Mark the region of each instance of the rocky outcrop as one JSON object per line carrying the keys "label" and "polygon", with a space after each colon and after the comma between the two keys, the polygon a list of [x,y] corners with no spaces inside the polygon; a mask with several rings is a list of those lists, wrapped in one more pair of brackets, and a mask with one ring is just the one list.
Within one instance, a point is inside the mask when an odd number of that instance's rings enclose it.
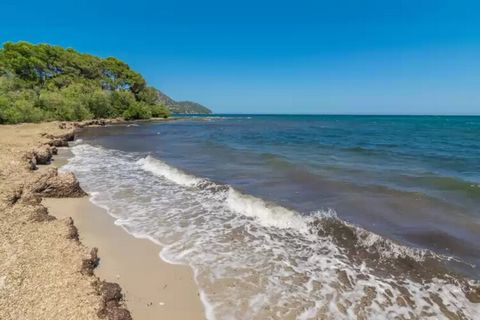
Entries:
{"label": "rocky outcrop", "polygon": [[[82,197],[86,195],[73,173],[59,173],[56,168],[49,168],[46,172],[33,179],[29,184],[27,193],[31,193],[36,197]],[[60,129],[71,129],[66,133],[59,136],[46,136],[51,139],[46,146],[37,148],[34,152],[36,164],[49,163],[53,154],[57,154],[57,147],[68,147],[68,142],[74,140],[76,130],[88,126],[104,126],[108,123],[116,123],[121,121],[121,119],[112,119],[106,120],[100,119],[86,121],[73,123],[62,123],[59,125]],[[118,284],[97,280],[95,282],[97,293],[101,295],[102,299],[102,304],[97,314],[99,318],[111,320],[131,320],[132,318],[129,311],[122,306],[123,296],[121,292],[121,288]],[[98,248],[92,248],[90,252],[90,257],[82,260],[81,273],[88,276],[94,276],[94,269],[99,265]],[[79,242],[78,230],[75,226],[72,218],[67,221],[68,231],[67,238]]]}
{"label": "rocky outcrop", "polygon": [[53,147],[68,147],[68,141],[60,139],[53,139],[47,143]]}
{"label": "rocky outcrop", "polygon": [[112,119],[98,119],[86,120],[78,122],[70,123],[64,122],[60,123],[59,127],[62,129],[67,129],[71,127],[76,128],[93,127],[100,126],[104,126],[110,124],[121,123],[125,121],[124,119],[120,118],[116,118]]}
{"label": "rocky outcrop", "polygon": [[96,248],[92,248],[90,252],[90,257],[87,259],[83,259],[82,264],[81,273],[87,275],[91,276],[95,273],[93,273],[94,269],[98,266],[100,260],[98,257],[97,252],[98,254],[98,249]]}
{"label": "rocky outcrop", "polygon": [[36,164],[49,164],[53,155],[52,148],[55,148],[56,151],[56,147],[51,147],[47,145],[43,145],[34,149],[33,154],[35,158],[36,162]]}
{"label": "rocky outcrop", "polygon": [[68,146],[68,142],[62,138],[55,138],[51,137],[53,138],[45,144],[36,147],[32,150],[25,153],[22,158],[23,161],[26,162],[26,167],[30,170],[36,170],[38,165],[45,165],[50,164],[53,155],[57,155],[58,151],[57,147],[61,147]]}
{"label": "rocky outcrop", "polygon": [[29,151],[25,153],[24,153],[22,157],[22,161],[25,163],[25,167],[30,170],[36,170],[37,168],[37,164],[35,155],[33,151]]}
{"label": "rocky outcrop", "polygon": [[38,197],[54,197],[58,198],[71,197],[82,197],[87,195],[82,189],[73,173],[69,172],[65,173],[59,173],[57,168],[50,168],[43,173],[33,176],[27,183],[26,191]]}
{"label": "rocky outcrop", "polygon": [[32,210],[32,214],[30,220],[34,221],[35,222],[40,222],[51,221],[57,219],[53,216],[48,214],[48,209],[44,206],[40,204],[36,204],[32,205],[36,207]]}
{"label": "rocky outcrop", "polygon": [[[99,260],[96,247],[89,253],[79,240],[78,231],[72,219],[57,219],[48,213],[48,209],[41,203],[42,197],[80,197],[85,195],[73,173],[59,173],[56,168],[49,167],[38,170],[37,165],[49,164],[53,155],[57,153],[57,146],[68,146],[68,142],[74,139],[76,130],[87,125],[104,125],[105,122],[95,120],[86,124],[64,123],[59,125],[54,123],[22,126],[22,136],[15,136],[18,132],[14,128],[6,127],[1,128],[3,137],[12,137],[0,142],[0,146],[4,152],[0,153],[0,228],[0,274],[8,285],[9,290],[0,292],[0,319],[57,319],[61,315],[73,319],[95,319],[99,317],[111,320],[131,320],[130,312],[123,306],[121,290],[118,285],[101,282],[94,274],[94,269],[98,266]],[[43,299],[31,299],[36,296]]]}
{"label": "rocky outcrop", "polygon": [[132,318],[129,311],[121,307],[121,302],[123,298],[119,284],[102,281],[97,284],[97,288],[98,292],[102,295],[102,299],[103,303],[98,313],[99,318],[106,318],[110,320],[131,320]]}
{"label": "rocky outcrop", "polygon": [[68,230],[67,237],[67,238],[72,240],[79,241],[79,236],[77,227],[74,224],[74,222],[72,218],[70,216],[67,221]]}
{"label": "rocky outcrop", "polygon": [[54,136],[55,135],[45,134],[43,135],[50,140],[47,144],[52,147],[68,147],[68,142],[74,140],[74,130],[72,129],[65,134]]}
{"label": "rocky outcrop", "polygon": [[96,119],[92,120],[88,120],[81,122],[75,123],[74,126],[78,128],[82,128],[88,126],[104,126],[107,124],[122,121],[119,119]]}

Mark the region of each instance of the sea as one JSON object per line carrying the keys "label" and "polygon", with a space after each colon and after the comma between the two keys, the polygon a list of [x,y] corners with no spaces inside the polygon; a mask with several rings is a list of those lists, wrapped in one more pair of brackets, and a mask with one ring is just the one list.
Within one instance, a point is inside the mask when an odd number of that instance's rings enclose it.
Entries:
{"label": "sea", "polygon": [[480,319],[480,117],[464,116],[235,115],[184,116],[172,121],[143,122],[84,129],[73,144],[73,156],[62,169],[74,172],[94,203],[106,209],[118,225],[134,236],[148,239],[159,244],[160,258],[170,263],[187,265],[192,268],[207,319]]}

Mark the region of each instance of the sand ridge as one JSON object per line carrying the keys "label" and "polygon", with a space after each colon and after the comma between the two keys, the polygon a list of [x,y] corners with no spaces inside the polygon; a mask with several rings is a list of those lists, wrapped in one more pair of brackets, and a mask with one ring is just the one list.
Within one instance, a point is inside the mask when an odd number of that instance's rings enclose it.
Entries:
{"label": "sand ridge", "polygon": [[0,319],[94,319],[98,318],[117,319],[130,319],[130,313],[122,306],[120,288],[117,284],[103,282],[93,274],[92,270],[98,262],[94,249],[91,253],[78,239],[78,233],[71,219],[55,219],[40,202],[42,197],[76,197],[85,195],[72,174],[59,174],[54,167],[47,170],[36,170],[38,164],[48,163],[52,155],[57,152],[57,147],[64,146],[72,139],[76,129],[85,125],[103,125],[105,121],[91,121],[87,123],[65,123],[55,122],[36,124],[4,125],[0,127]]}

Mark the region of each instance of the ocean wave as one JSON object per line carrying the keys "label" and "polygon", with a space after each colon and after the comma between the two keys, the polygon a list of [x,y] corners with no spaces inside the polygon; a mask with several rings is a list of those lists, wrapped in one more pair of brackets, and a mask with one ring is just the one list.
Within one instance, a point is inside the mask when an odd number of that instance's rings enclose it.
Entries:
{"label": "ocean wave", "polygon": [[192,187],[202,183],[203,179],[198,178],[194,176],[187,174],[180,170],[170,166],[163,162],[156,159],[151,156],[148,156],[137,161],[137,164],[141,166],[145,170],[164,177],[180,185],[188,187]]}
{"label": "ocean wave", "polygon": [[186,187],[195,187],[200,189],[209,190],[216,192],[224,192],[225,202],[230,209],[235,212],[255,219],[264,226],[271,226],[281,228],[294,228],[305,233],[308,229],[308,224],[298,213],[283,207],[275,205],[253,196],[239,192],[230,186],[217,184],[207,179],[195,177],[169,165],[162,161],[150,156],[137,160],[137,164],[145,170],[168,179],[171,181]]}
{"label": "ocean wave", "polygon": [[134,235],[152,239],[163,246],[161,257],[169,262],[189,264],[192,268],[210,319],[268,319],[272,318],[313,319],[344,319],[348,318],[391,319],[423,318],[428,319],[474,319],[480,312],[480,288],[478,283],[446,272],[442,258],[429,251],[406,247],[342,220],[332,211],[319,211],[305,214],[241,192],[230,186],[192,175],[151,156],[146,157],[83,145],[73,147],[75,156],[68,165],[77,175],[84,188],[115,218],[117,223]]}
{"label": "ocean wave", "polygon": [[457,258],[444,256],[425,249],[413,248],[401,245],[374,233],[340,219],[334,209],[321,210],[306,214],[302,214],[298,212],[248,194],[243,193],[228,185],[218,184],[205,178],[200,178],[185,172],[149,155],[137,161],[137,164],[147,171],[183,186],[223,193],[223,201],[231,211],[254,219],[264,227],[272,227],[286,229],[292,229],[304,233],[314,233],[331,239],[349,253],[351,257],[370,256],[371,259],[375,258],[386,259],[390,258],[394,259],[407,258],[417,261],[424,261],[428,259],[440,261],[452,260],[461,261]]}

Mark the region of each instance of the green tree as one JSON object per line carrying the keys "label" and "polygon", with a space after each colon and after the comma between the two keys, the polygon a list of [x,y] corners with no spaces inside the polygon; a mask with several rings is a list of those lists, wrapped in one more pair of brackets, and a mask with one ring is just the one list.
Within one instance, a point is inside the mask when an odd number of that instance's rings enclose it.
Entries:
{"label": "green tree", "polygon": [[118,115],[112,105],[111,93],[104,91],[105,90],[96,89],[91,95],[87,96],[86,101],[87,107],[93,114],[95,118],[108,118],[113,117]]}
{"label": "green tree", "polygon": [[74,50],[46,44],[35,45],[30,43],[21,41],[16,43],[6,42],[0,50],[0,123],[15,123],[27,121],[60,120],[80,120],[94,118],[103,118],[124,116],[129,119],[139,119],[151,117],[167,117],[169,113],[165,107],[159,104],[156,89],[147,86],[145,81],[141,75],[133,70],[125,63],[115,58],[111,57],[104,59],[87,54],[81,54]]}
{"label": "green tree", "polygon": [[143,102],[136,102],[130,106],[124,111],[123,116],[126,120],[145,119],[151,118],[152,116],[151,110],[150,106]]}

